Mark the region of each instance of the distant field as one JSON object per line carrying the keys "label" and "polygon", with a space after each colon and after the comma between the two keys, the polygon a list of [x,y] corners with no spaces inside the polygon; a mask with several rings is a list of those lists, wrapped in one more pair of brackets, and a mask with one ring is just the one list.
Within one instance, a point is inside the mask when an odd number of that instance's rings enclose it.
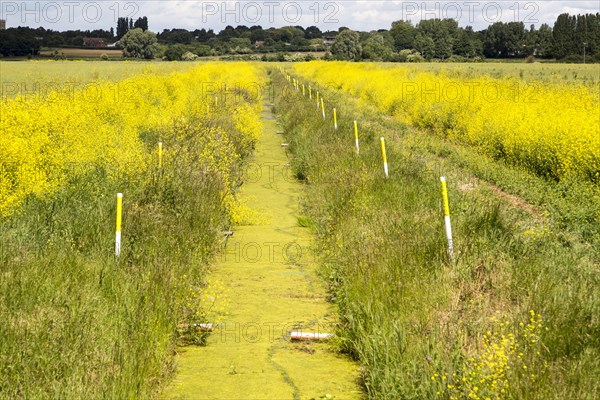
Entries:
{"label": "distant field", "polygon": [[164,75],[172,72],[186,70],[198,64],[192,63],[169,63],[126,61],[87,62],[81,61],[24,61],[20,62],[0,61],[0,83],[2,90],[2,98],[10,98],[19,93],[38,91],[46,92],[57,86],[68,85],[80,85],[95,81],[118,81],[140,73],[146,73],[156,75]]}
{"label": "distant field", "polygon": [[[573,83],[579,82],[587,85],[600,83],[600,68],[598,64],[585,64],[537,63],[530,64],[523,62],[519,63],[515,62],[510,63],[504,62],[491,62],[487,63],[428,63],[410,64],[411,69],[436,73],[443,70],[454,74],[463,78],[485,75],[495,78],[503,78],[514,77],[526,81],[558,82]],[[379,66],[391,68],[401,66],[406,66],[406,63],[378,63]]]}
{"label": "distant field", "polygon": [[122,57],[122,50],[90,49],[68,48],[59,48],[53,49],[42,50],[39,55],[46,56],[54,56],[56,51],[58,51],[59,55],[69,58],[100,58],[104,54],[111,58]]}
{"label": "distant field", "polygon": [[478,151],[495,159],[502,159],[536,174],[559,181],[573,175],[600,184],[600,143],[598,89],[598,66],[577,65],[572,67],[525,64],[519,66],[499,64],[495,65],[463,64],[451,65],[425,64],[397,64],[393,67],[363,63],[317,62],[294,64],[295,69],[301,76],[345,91],[414,126],[427,129],[436,134],[475,147]]}

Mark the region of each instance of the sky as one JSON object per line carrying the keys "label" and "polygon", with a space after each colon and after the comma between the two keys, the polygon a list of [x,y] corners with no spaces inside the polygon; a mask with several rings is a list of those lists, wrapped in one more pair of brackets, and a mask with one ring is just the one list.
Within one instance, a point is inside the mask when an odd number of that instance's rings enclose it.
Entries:
{"label": "sky", "polygon": [[150,31],[160,32],[164,29],[181,28],[192,30],[205,28],[219,31],[228,25],[260,25],[264,28],[291,25],[309,26],[316,25],[322,30],[337,30],[341,25],[355,30],[366,31],[390,28],[392,22],[398,20],[410,20],[415,24],[422,19],[449,18],[457,20],[460,26],[470,25],[480,31],[495,22],[522,21],[528,27],[533,24],[537,27],[545,22],[552,26],[557,16],[562,13],[579,14],[600,12],[600,0],[564,1],[519,1],[515,0],[503,1],[374,1],[370,0],[356,1],[299,0],[293,1],[268,0],[262,1],[210,1],[188,0],[121,1],[111,0],[66,0],[62,1],[0,0],[0,19],[6,19],[7,28],[19,26],[40,27],[61,31],[75,29],[87,30],[116,28],[117,17],[148,17]]}

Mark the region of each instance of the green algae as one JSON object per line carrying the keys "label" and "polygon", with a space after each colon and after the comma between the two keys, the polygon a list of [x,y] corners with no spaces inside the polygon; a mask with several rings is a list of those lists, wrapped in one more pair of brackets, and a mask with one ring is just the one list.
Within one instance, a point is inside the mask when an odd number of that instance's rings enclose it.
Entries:
{"label": "green algae", "polygon": [[357,384],[358,366],[347,358],[335,353],[327,343],[293,343],[287,337],[290,330],[331,332],[333,323],[329,318],[334,313],[331,304],[327,303],[325,290],[315,273],[316,263],[309,250],[311,239],[310,232],[298,223],[298,205],[303,186],[290,177],[285,149],[281,146],[283,137],[276,134],[278,129],[267,106],[263,118],[264,132],[257,145],[253,162],[254,178],[242,187],[239,198],[251,207],[267,215],[263,225],[235,227],[233,236],[212,271],[209,280],[223,282],[227,288],[230,305],[229,313],[208,339],[206,347],[189,347],[182,349],[176,359],[178,371],[174,380],[160,397],[172,399],[311,399],[329,395],[336,399],[358,399],[362,397],[360,388]]}

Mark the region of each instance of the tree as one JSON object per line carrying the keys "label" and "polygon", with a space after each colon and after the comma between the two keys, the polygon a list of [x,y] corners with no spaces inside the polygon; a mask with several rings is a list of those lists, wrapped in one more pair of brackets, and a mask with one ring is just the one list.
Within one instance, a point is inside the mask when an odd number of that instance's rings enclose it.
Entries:
{"label": "tree", "polygon": [[193,31],[193,34],[198,42],[202,42],[204,43],[213,38],[216,36],[213,30],[211,29],[207,30],[203,28],[202,29]]}
{"label": "tree", "polygon": [[523,22],[510,22],[505,25],[504,36],[504,44],[506,53],[502,56],[509,57],[516,57],[528,55],[523,53],[526,52],[526,40],[525,27]]}
{"label": "tree", "polygon": [[237,37],[239,36],[237,30],[230,25],[228,25],[222,30],[218,33],[218,37],[221,41],[225,42],[232,38]]}
{"label": "tree", "polygon": [[504,27],[505,25],[501,22],[496,22],[488,27],[483,34],[483,51],[485,56],[491,58],[495,58],[500,57],[506,52],[506,48],[504,44]]}
{"label": "tree", "polygon": [[127,18],[121,17],[117,19],[116,35],[118,40],[119,39],[123,37],[128,31],[129,30]]}
{"label": "tree", "polygon": [[140,28],[145,31],[146,30],[148,30],[148,21],[147,17],[143,16],[145,17],[141,17],[136,20],[133,26],[135,28]]}
{"label": "tree", "polygon": [[246,38],[233,38],[228,41],[231,52],[233,52],[243,54],[251,52],[251,44],[252,46],[250,39]]}
{"label": "tree", "polygon": [[390,30],[390,34],[394,41],[395,50],[399,51],[405,49],[411,49],[415,47],[416,30],[410,21],[396,21],[392,23],[392,27]]}
{"label": "tree", "polygon": [[120,42],[123,49],[123,53],[125,57],[149,59],[153,59],[155,56],[158,49],[156,35],[149,31],[143,31],[140,27],[129,31],[124,35]]}
{"label": "tree", "polygon": [[279,29],[275,35],[274,39],[287,43],[294,44],[298,43],[302,39],[306,36],[304,31],[293,26],[285,26]]}
{"label": "tree", "polygon": [[421,20],[417,26],[417,30],[421,35],[432,39],[434,46],[433,53],[433,57],[443,59],[449,58],[452,54],[454,43],[458,35],[458,22],[452,19],[433,19],[429,20]]}
{"label": "tree", "polygon": [[362,55],[364,59],[368,59],[376,61],[387,60],[390,58],[392,52],[391,48],[387,46],[383,35],[379,33],[374,33],[364,42]]}
{"label": "tree", "polygon": [[305,29],[305,38],[310,40],[311,39],[322,38],[323,35],[321,30],[317,27],[315,26],[311,26]]}
{"label": "tree", "polygon": [[552,29],[549,25],[544,23],[540,27],[537,34],[536,41],[536,53],[542,57],[551,57],[552,53],[553,42]]}
{"label": "tree", "polygon": [[337,60],[359,60],[361,56],[362,52],[358,33],[347,28],[338,34],[332,46],[331,52]]}
{"label": "tree", "polygon": [[189,44],[193,41],[194,37],[193,33],[190,32],[184,29],[174,29],[170,30],[166,29],[161,33],[157,36],[160,43],[174,44],[175,43],[185,44]]}
{"label": "tree", "polygon": [[164,54],[165,59],[169,61],[178,61],[182,60],[183,55],[187,52],[186,47],[181,44],[175,44],[168,47]]}
{"label": "tree", "polygon": [[0,30],[0,54],[6,57],[9,56],[17,56],[34,55],[38,54],[40,48],[40,44],[35,35],[32,29],[24,27],[19,27],[17,28],[11,28],[4,30]]}
{"label": "tree", "polygon": [[553,29],[554,48],[553,49],[554,56],[559,59],[574,53],[573,49],[576,47],[575,38],[576,20],[575,18],[566,13],[558,16]]}
{"label": "tree", "polygon": [[454,44],[453,51],[454,54],[469,58],[473,58],[481,55],[482,51],[482,44],[471,26],[468,26],[464,29],[459,29],[458,37]]}
{"label": "tree", "polygon": [[415,48],[425,59],[429,60],[435,56],[435,44],[432,38],[424,35],[421,33],[417,33],[415,40]]}

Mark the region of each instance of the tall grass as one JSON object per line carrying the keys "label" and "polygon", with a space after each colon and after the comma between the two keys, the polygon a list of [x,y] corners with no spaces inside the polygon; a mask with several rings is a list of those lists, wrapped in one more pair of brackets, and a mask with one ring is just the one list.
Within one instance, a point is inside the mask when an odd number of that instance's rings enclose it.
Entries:
{"label": "tall grass", "polygon": [[[600,332],[597,264],[590,246],[560,230],[554,220],[537,220],[520,211],[482,184],[473,189],[464,184],[474,178],[461,168],[465,160],[441,160],[419,147],[400,146],[412,132],[400,123],[379,123],[380,115],[354,104],[346,95],[332,91],[325,92],[329,107],[337,106],[341,125],[337,131],[316,112],[315,105],[298,97],[295,91],[282,91],[276,103],[293,157],[292,165],[297,176],[308,182],[304,206],[318,237],[317,250],[322,256],[321,272],[329,284],[331,298],[337,303],[342,323],[339,328],[340,348],[358,358],[364,367],[364,384],[371,399],[408,398],[512,398],[527,399],[598,398],[600,387],[595,377],[600,373]],[[439,175],[448,175],[457,260],[452,264],[447,258],[440,198]],[[390,178],[385,180],[378,143],[379,136],[387,136]],[[358,115],[361,126],[361,154],[357,156],[353,147],[352,122]],[[282,76],[275,85],[285,85]],[[486,168],[499,167],[490,162]]]}
{"label": "tall grass", "polygon": [[[233,116],[233,108],[245,107],[242,95],[213,115],[186,115],[186,119],[156,132],[144,132],[140,139],[151,153],[161,137],[169,144],[162,171],[155,164],[141,174],[111,171],[100,165],[74,169],[88,172],[70,176],[69,181],[53,194],[45,196],[29,195],[17,210],[0,221],[0,397],[11,399],[54,398],[148,398],[156,395],[159,386],[173,371],[172,359],[179,336],[178,324],[204,321],[189,320],[199,304],[190,304],[190,293],[200,293],[206,268],[219,247],[223,229],[228,228],[234,207],[225,200],[236,188],[242,155],[250,154],[254,143]],[[116,192],[124,192],[123,244],[120,258],[114,255]],[[217,143],[228,143],[230,154],[221,154]],[[259,100],[247,93],[249,102]]]}

